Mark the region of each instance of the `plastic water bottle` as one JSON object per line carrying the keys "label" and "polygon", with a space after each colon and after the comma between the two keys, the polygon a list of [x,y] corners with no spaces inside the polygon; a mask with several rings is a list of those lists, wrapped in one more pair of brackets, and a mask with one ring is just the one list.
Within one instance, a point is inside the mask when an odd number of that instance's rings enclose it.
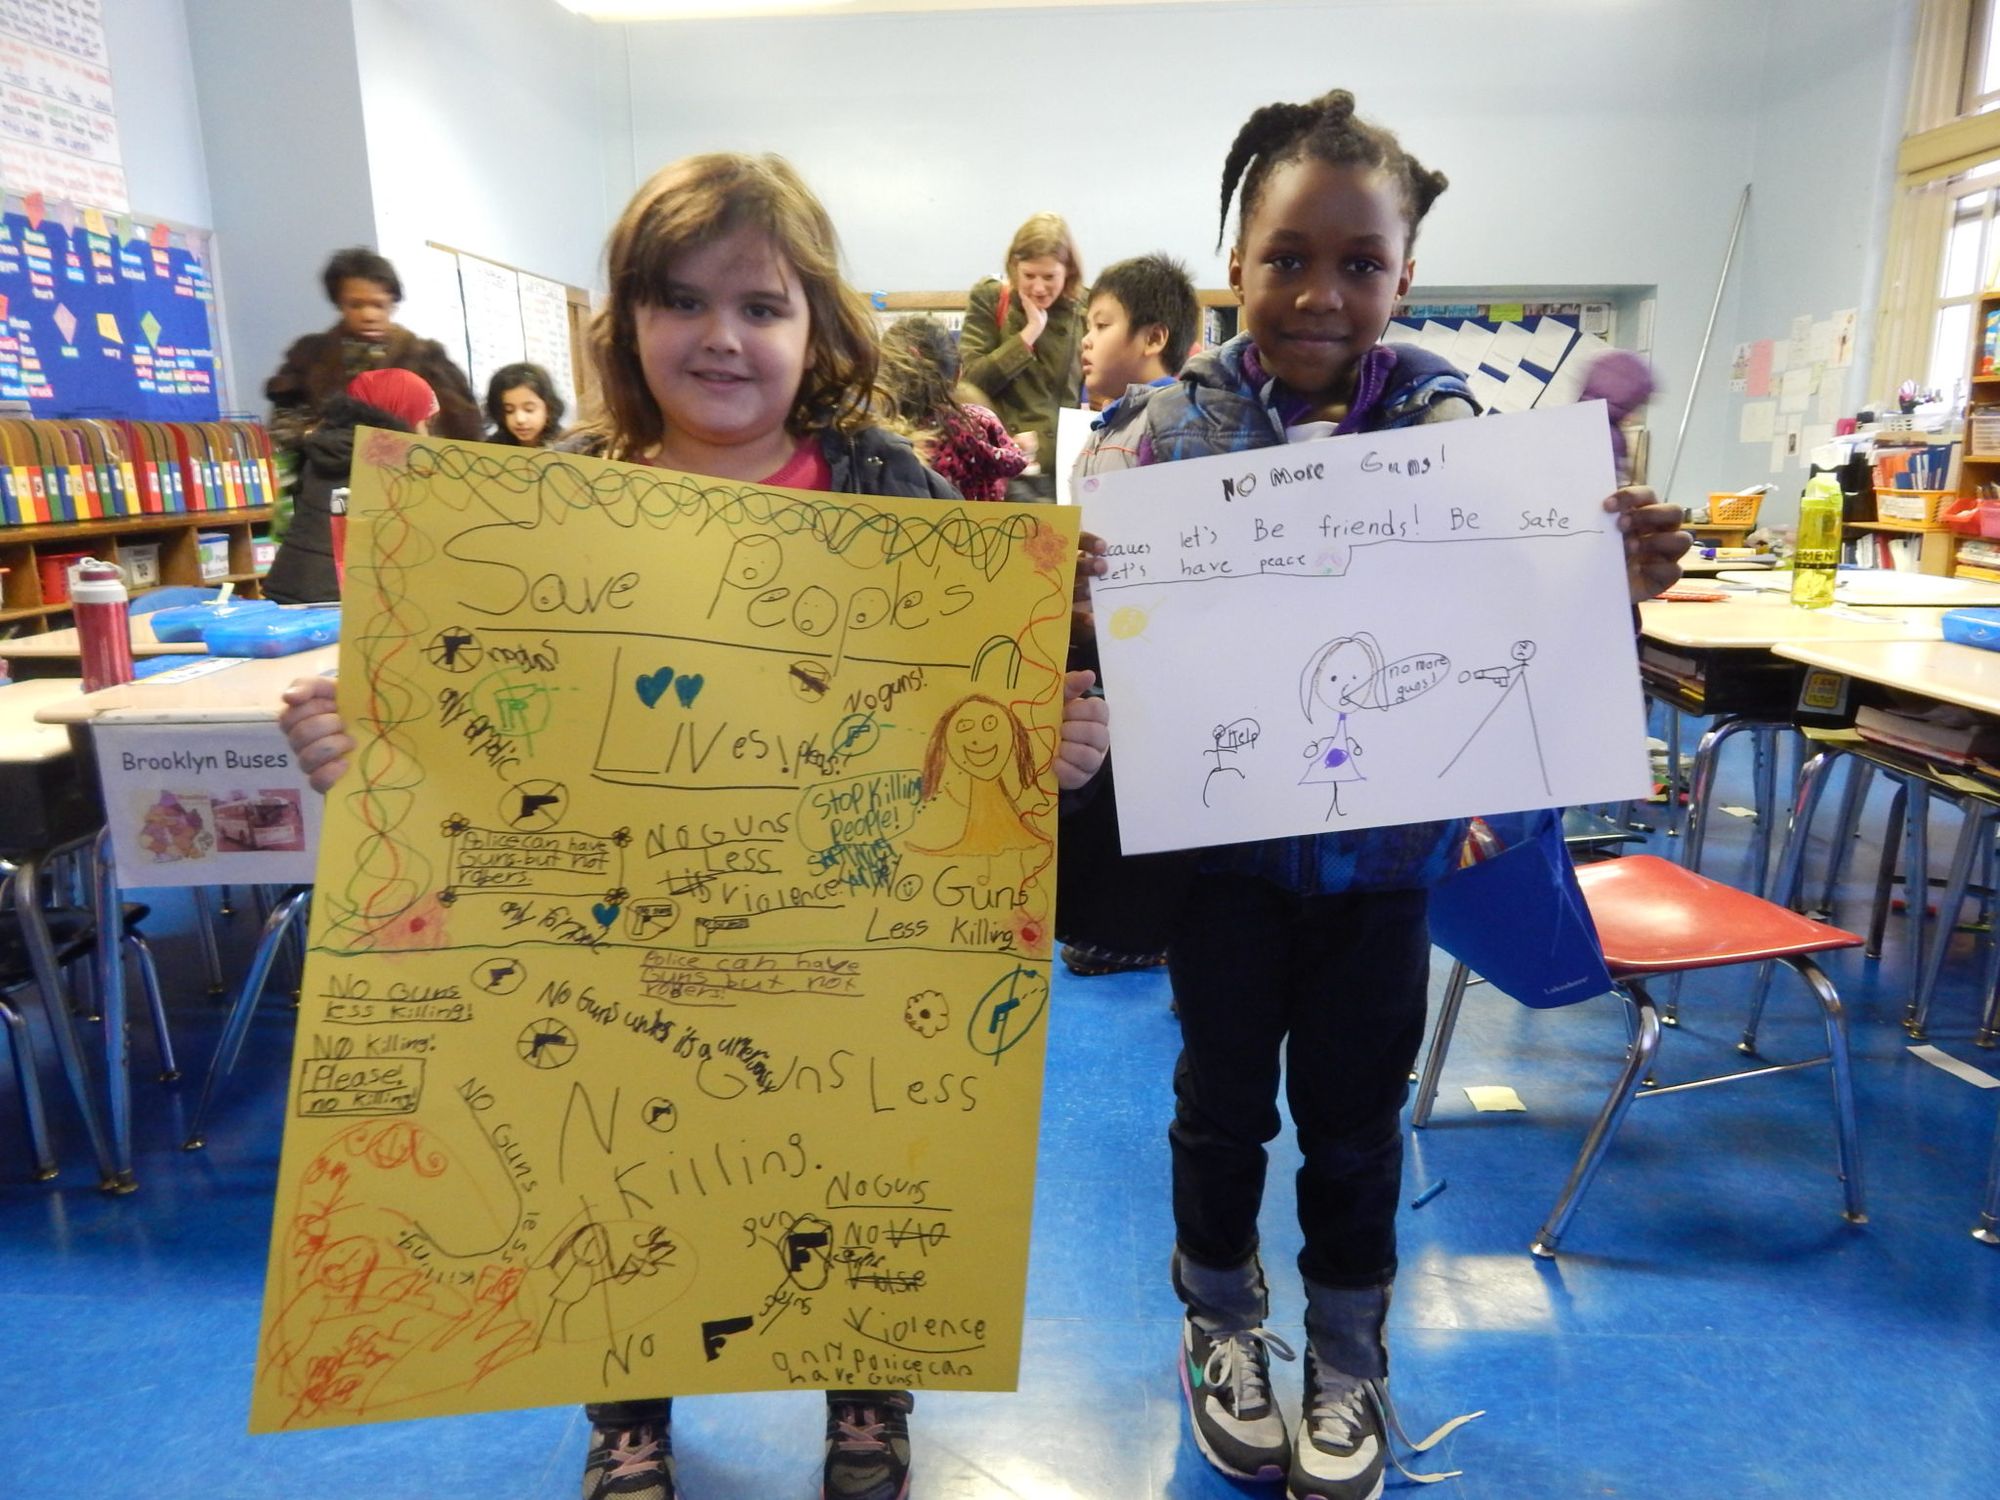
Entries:
{"label": "plastic water bottle", "polygon": [[1818,474],[1809,480],[1800,503],[1793,567],[1791,599],[1794,606],[1811,609],[1827,607],[1834,602],[1837,570],[1840,555],[1843,497],[1836,481],[1832,475]]}
{"label": "plastic water bottle", "polygon": [[134,673],[129,616],[129,597],[121,574],[115,564],[91,558],[74,566],[69,575],[71,603],[79,638],[83,692],[88,693],[132,681]]}

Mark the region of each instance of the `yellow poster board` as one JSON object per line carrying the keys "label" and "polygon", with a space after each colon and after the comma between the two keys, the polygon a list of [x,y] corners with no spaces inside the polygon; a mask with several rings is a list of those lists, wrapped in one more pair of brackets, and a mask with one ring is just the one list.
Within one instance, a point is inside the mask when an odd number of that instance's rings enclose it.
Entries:
{"label": "yellow poster board", "polygon": [[359,747],[327,801],[266,1291],[251,1427],[265,1431],[592,1400],[799,1387],[1010,1388],[1016,1380],[1049,988],[1061,686],[1076,535],[1074,512],[1035,507],[792,493],[580,457],[362,432],[353,482],[339,703]]}

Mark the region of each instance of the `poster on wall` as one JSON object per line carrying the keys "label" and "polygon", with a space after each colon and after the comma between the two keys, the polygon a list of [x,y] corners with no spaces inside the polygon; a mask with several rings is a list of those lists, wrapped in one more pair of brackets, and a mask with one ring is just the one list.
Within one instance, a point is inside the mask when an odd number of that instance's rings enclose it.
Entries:
{"label": "poster on wall", "polygon": [[323,799],[312,791],[273,721],[227,725],[99,724],[95,738],[105,809],[120,885],[130,888],[232,884],[292,884],[312,881]]}
{"label": "poster on wall", "polygon": [[0,398],[25,401],[36,417],[105,417],[165,421],[216,421],[220,414],[220,384],[206,236],[157,223],[141,226],[128,217],[30,192],[8,202],[0,221]]}
{"label": "poster on wall", "polygon": [[100,205],[120,214],[129,208],[102,17],[101,0],[0,0],[0,180],[10,185],[31,184],[50,195]]}
{"label": "poster on wall", "polygon": [[509,268],[468,255],[459,255],[459,274],[469,355],[468,373],[475,396],[483,401],[491,377],[499,367],[525,359],[519,273]]}
{"label": "poster on wall", "polygon": [[1049,989],[1060,719],[1078,517],[1075,509],[799,493],[569,455],[363,431],[356,445],[339,696],[358,747],[328,798],[275,1205],[251,1417],[258,1432],[672,1393],[863,1386],[1006,1390],[1018,1375]]}
{"label": "poster on wall", "polygon": [[561,283],[523,273],[519,277],[519,297],[525,359],[548,371],[553,385],[574,421],[577,406],[570,350],[567,291]]}

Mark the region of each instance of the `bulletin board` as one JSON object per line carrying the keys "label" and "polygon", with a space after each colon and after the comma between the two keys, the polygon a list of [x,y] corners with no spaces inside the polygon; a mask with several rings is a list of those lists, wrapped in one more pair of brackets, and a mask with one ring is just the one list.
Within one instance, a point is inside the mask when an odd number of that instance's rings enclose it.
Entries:
{"label": "bulletin board", "polygon": [[581,351],[576,342],[576,326],[590,305],[586,291],[432,241],[426,245],[427,259],[419,293],[424,297],[424,329],[439,341],[468,374],[475,396],[483,401],[492,374],[509,363],[531,362],[548,371],[556,391],[572,415],[577,411]]}
{"label": "bulletin board", "polygon": [[1608,348],[1613,324],[1611,305],[1601,302],[1512,302],[1408,303],[1399,306],[1384,341],[1414,343],[1447,359],[1465,373],[1481,406],[1492,414],[1577,401],[1589,365]]}
{"label": "bulletin board", "polygon": [[35,417],[103,417],[176,422],[217,421],[221,415],[215,294],[208,232],[157,221],[148,223],[32,193],[6,197],[0,219],[0,399],[25,402]]}

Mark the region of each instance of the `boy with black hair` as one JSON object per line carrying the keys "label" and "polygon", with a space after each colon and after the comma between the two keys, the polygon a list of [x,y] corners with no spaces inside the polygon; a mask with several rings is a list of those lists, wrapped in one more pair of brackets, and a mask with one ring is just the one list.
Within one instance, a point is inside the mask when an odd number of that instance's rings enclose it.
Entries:
{"label": "boy with black hair", "polygon": [[1190,276],[1182,263],[1160,252],[1121,261],[1106,269],[1091,288],[1080,357],[1087,395],[1093,403],[1105,402],[1088,443],[1074,466],[1073,478],[1131,466],[1135,459],[1126,450],[1138,434],[1123,398],[1130,387],[1169,385],[1175,379],[1199,331],[1201,311]]}

